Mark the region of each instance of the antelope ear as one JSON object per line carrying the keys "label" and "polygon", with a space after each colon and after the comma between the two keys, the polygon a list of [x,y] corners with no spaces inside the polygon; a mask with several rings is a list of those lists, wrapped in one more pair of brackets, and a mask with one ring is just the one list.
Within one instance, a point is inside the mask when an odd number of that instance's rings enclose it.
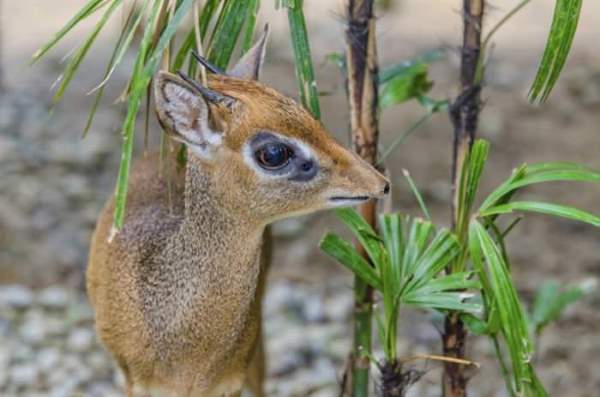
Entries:
{"label": "antelope ear", "polygon": [[211,122],[211,113],[214,109],[201,94],[197,93],[189,84],[177,76],[160,71],[154,81],[155,105],[159,122],[166,132],[175,139],[184,143],[199,157],[209,160],[222,143],[222,131],[217,131]]}
{"label": "antelope ear", "polygon": [[265,56],[266,44],[268,38],[269,32],[268,24],[266,24],[262,33],[258,40],[240,59],[233,68],[228,71],[228,75],[242,79],[258,80],[259,76]]}

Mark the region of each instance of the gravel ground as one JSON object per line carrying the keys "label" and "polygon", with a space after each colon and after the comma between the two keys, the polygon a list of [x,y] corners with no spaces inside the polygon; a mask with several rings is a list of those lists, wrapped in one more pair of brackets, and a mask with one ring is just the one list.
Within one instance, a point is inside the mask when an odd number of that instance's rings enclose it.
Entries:
{"label": "gravel ground", "polygon": [[[0,396],[32,396],[65,397],[78,395],[104,397],[122,395],[123,380],[110,357],[98,342],[93,329],[93,314],[84,295],[78,291],[56,286],[37,291],[18,284],[0,286]],[[343,368],[344,357],[349,348],[349,333],[346,324],[352,309],[351,294],[331,295],[322,290],[298,289],[283,281],[272,284],[265,300],[265,333],[268,356],[276,359],[269,360],[269,380],[266,386],[269,395],[288,396],[302,395],[319,396],[334,396],[338,388],[339,368]]]}

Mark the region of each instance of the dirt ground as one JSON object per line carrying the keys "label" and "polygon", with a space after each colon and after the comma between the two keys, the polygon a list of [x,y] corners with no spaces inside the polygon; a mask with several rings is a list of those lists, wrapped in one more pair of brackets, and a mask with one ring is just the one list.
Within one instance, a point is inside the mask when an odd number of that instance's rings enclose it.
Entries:
{"label": "dirt ground", "polygon": [[[22,283],[36,288],[58,283],[74,287],[80,286],[86,259],[87,242],[100,206],[113,187],[118,159],[119,129],[123,108],[105,101],[88,139],[78,140],[92,99],[84,94],[99,81],[115,35],[102,36],[63,102],[47,117],[51,96],[50,85],[60,72],[59,60],[81,39],[90,26],[81,28],[38,65],[28,66],[30,55],[71,16],[82,1],[0,0],[2,90],[0,94],[0,283]],[[511,170],[523,162],[576,161],[600,169],[600,55],[596,48],[600,31],[600,3],[585,1],[572,55],[550,100],[542,106],[529,105],[525,97],[541,55],[553,8],[553,1],[534,1],[496,34],[484,92],[485,103],[480,122],[480,136],[491,141],[491,154],[481,191],[487,192],[508,176]],[[590,226],[528,214],[508,241],[521,294],[528,299],[544,280],[557,279],[566,284],[600,278],[600,234]],[[433,96],[450,99],[457,94],[458,58],[455,50],[461,35],[460,1],[399,0],[391,10],[382,14],[378,25],[381,65],[388,65],[437,47],[448,48],[448,57],[432,66]],[[600,391],[600,295],[596,292],[567,311],[543,336],[538,365],[542,379],[553,396],[593,397]],[[409,169],[439,223],[447,224],[451,127],[446,115],[435,116],[391,156],[386,164],[393,181],[393,209],[418,214],[418,209],[399,171]],[[350,294],[350,276],[323,256],[316,247],[325,230],[340,229],[330,214],[283,222],[275,227],[278,237],[271,280],[294,289],[320,290],[323,294]],[[322,97],[323,123],[343,141],[347,136],[347,113],[341,77],[333,65],[323,62],[326,55],[343,49],[340,1],[304,0],[320,90],[333,93]],[[270,22],[273,32],[264,76],[267,83],[288,94],[296,96],[285,13],[272,9],[272,2],[263,1],[261,20]],[[598,213],[599,186],[561,184],[532,189],[524,195],[573,205]],[[473,396],[504,396],[498,371],[490,357],[491,349],[481,340],[471,340],[473,358],[485,365],[473,376]],[[405,339],[402,354],[414,354],[417,346],[438,349],[436,330],[424,316],[410,312],[401,331]],[[384,146],[419,118],[422,111],[413,103],[382,113],[381,133]],[[518,1],[490,2],[487,29]],[[106,97],[116,98],[129,70],[131,59],[127,59]],[[421,395],[435,395],[434,383],[440,370],[430,364],[424,383],[431,387]]]}

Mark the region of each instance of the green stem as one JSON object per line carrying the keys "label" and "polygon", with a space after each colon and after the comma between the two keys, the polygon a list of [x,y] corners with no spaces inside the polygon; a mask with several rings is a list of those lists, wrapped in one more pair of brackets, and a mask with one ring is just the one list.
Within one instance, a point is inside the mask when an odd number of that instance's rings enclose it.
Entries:
{"label": "green stem", "polygon": [[429,111],[419,119],[412,125],[395,138],[395,140],[387,147],[383,153],[379,156],[378,165],[382,165],[387,157],[401,144],[430,118],[433,112]]}
{"label": "green stem", "polygon": [[496,355],[501,368],[501,372],[503,376],[506,386],[508,392],[511,397],[516,397],[516,394],[513,388],[510,373],[506,364],[503,358],[502,352],[499,343],[497,335],[491,336],[491,340],[492,339]]}
{"label": "green stem", "polygon": [[356,304],[354,314],[354,335],[353,347],[354,355],[352,373],[352,397],[367,397],[369,388],[369,376],[371,343],[372,315],[372,306],[370,300],[371,292],[369,286],[357,277],[354,282],[354,292]]}
{"label": "green stem", "polygon": [[532,0],[523,0],[505,15],[488,33],[485,37],[482,43],[480,56],[479,57],[476,74],[475,82],[479,84],[482,82],[484,71],[483,72],[484,67],[487,48],[490,41],[494,34],[508,21]]}

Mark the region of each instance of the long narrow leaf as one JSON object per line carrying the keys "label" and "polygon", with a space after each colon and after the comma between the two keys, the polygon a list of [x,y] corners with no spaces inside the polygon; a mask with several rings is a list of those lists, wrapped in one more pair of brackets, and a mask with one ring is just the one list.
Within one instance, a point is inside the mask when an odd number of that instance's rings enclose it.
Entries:
{"label": "long narrow leaf", "polygon": [[578,23],[582,4],[582,0],[556,0],[553,19],[543,56],[529,94],[529,98],[531,102],[543,102],[547,99],[559,76],[563,68],[570,51]]}
{"label": "long narrow leaf", "polygon": [[360,243],[364,248],[374,266],[379,268],[380,264],[380,258],[383,245],[381,240],[377,234],[373,229],[360,215],[357,211],[351,208],[341,208],[335,210],[336,216],[349,228]]}
{"label": "long narrow leaf", "polygon": [[[192,26],[182,43],[174,59],[171,69],[175,71],[181,69],[192,48],[195,48],[195,27]],[[201,37],[203,39],[205,38],[207,29],[210,21],[212,18],[219,4],[219,0],[207,0],[200,15],[198,23]]]}
{"label": "long narrow leaf", "polygon": [[249,4],[247,10],[248,14],[246,18],[246,25],[243,36],[242,43],[242,53],[244,53],[250,49],[252,45],[253,41],[253,36],[256,24],[257,15],[260,5],[260,0],[248,0]]}
{"label": "long narrow leaf", "polygon": [[214,30],[215,33],[211,40],[210,47],[208,54],[208,59],[216,66],[223,69],[227,69],[228,64],[241,32],[245,19],[248,14],[248,9],[252,6],[251,2],[234,0],[225,0],[222,10]]}
{"label": "long narrow leaf", "polygon": [[419,259],[425,250],[431,234],[435,230],[431,222],[427,222],[420,219],[415,219],[412,223],[406,245],[406,249],[402,266],[403,268],[404,277],[408,279],[413,276]]}
{"label": "long narrow leaf", "polygon": [[51,40],[46,43],[43,47],[36,51],[32,57],[32,63],[37,61],[43,56],[52,48],[66,35],[76,26],[82,21],[107,4],[108,4],[108,0],[89,0],[67,23],[67,24],[54,35]]}
{"label": "long narrow leaf", "polygon": [[338,236],[333,234],[327,234],[320,243],[320,248],[329,255],[351,270],[352,272],[374,288],[381,290],[382,285],[376,273],[374,268],[370,266],[368,262],[360,255],[352,245]]}
{"label": "long narrow leaf", "polygon": [[407,170],[403,170],[403,174],[421,209],[425,217],[429,221],[431,221],[431,217],[428,209],[425,203],[423,198],[410,174]]}
{"label": "long narrow leaf", "polygon": [[296,72],[301,100],[303,104],[312,114],[315,118],[320,119],[320,109],[317,89],[310,49],[306,24],[303,11],[303,0],[287,0],[288,15],[291,37],[295,60]]}
{"label": "long narrow leaf", "polygon": [[[531,185],[547,182],[572,181],[600,183],[600,172],[592,170],[580,165],[565,163],[553,163],[545,164],[543,163],[532,166],[524,166],[519,169],[523,171],[516,178],[511,176],[509,180],[502,184],[485,199],[480,208],[480,211],[485,211],[490,207],[498,204],[500,199],[509,193],[517,189]],[[559,164],[564,165],[561,168]]]}
{"label": "long narrow leaf", "polygon": [[[142,20],[148,4],[146,1],[138,10],[132,7],[129,17],[124,26],[110,61],[108,64],[106,72],[101,83],[92,91],[103,88],[111,77],[115,70],[122,60],[132,41],[136,31]],[[131,19],[137,12],[137,16],[133,20]],[[132,20],[131,25],[127,22]]]}
{"label": "long narrow leaf", "polygon": [[161,3],[157,1],[153,5],[149,18],[149,22],[145,29],[144,35],[141,42],[134,66],[131,80],[133,85],[132,93],[130,95],[127,113],[123,127],[123,136],[122,153],[117,181],[117,185],[115,193],[115,205],[113,225],[111,233],[112,238],[122,226],[124,221],[128,184],[130,166],[132,157],[135,123],[142,96],[146,89],[148,82],[144,81],[142,74],[144,67],[144,62],[149,51],[154,33],[157,28],[159,12],[161,8]]}
{"label": "long narrow leaf", "polygon": [[516,211],[524,211],[535,212],[562,217],[591,224],[592,226],[600,227],[600,217],[582,210],[572,207],[557,204],[538,202],[520,201],[501,205],[487,209],[486,211],[480,213],[480,215],[484,217],[496,214],[504,214]]}
{"label": "long narrow leaf", "polygon": [[440,276],[430,280],[425,284],[418,288],[418,293],[423,294],[441,292],[446,292],[454,290],[463,290],[468,289],[477,290],[481,288],[481,284],[477,279],[473,278],[473,272],[456,272],[448,275]]}
{"label": "long narrow leaf", "polygon": [[90,110],[87,122],[82,135],[85,137],[91,127],[97,109],[103,96],[106,84],[121,61],[130,44],[137,29],[142,19],[148,3],[144,3],[141,9],[137,10],[137,14],[136,18],[132,20],[136,11],[134,7],[132,7],[129,14],[107,66],[102,82],[95,88],[90,93],[97,89],[94,101]]}
{"label": "long narrow leaf", "polygon": [[405,249],[403,227],[402,217],[398,214],[386,214],[380,216],[379,220],[380,228],[384,243],[388,256],[392,274],[391,278],[394,284],[393,290],[397,291],[403,278],[402,267],[402,263]]}
{"label": "long narrow leaf", "polygon": [[110,5],[101,18],[96,24],[93,30],[87,37],[84,42],[73,55],[66,67],[64,72],[61,77],[61,81],[57,89],[53,98],[53,102],[56,103],[61,100],[66,90],[77,71],[81,63],[102,29],[112,14],[121,3],[123,0],[112,0]]}
{"label": "long narrow leaf", "polygon": [[482,310],[481,304],[475,303],[464,302],[468,294],[456,292],[445,292],[420,294],[418,290],[414,292],[406,295],[403,300],[405,304],[407,304],[423,308],[429,308],[441,310],[452,310],[474,314],[480,314]]}
{"label": "long narrow leaf", "polygon": [[483,225],[474,219],[470,224],[469,233],[469,247],[476,270],[489,276],[489,290],[484,291],[493,296],[496,309],[501,320],[500,325],[512,363],[514,383],[517,392],[524,392],[526,396],[546,396],[545,391],[537,379],[531,365],[531,359],[533,355],[533,348],[529,337],[526,317],[509,273],[508,268],[499,250]]}
{"label": "long narrow leaf", "polygon": [[441,229],[414,266],[414,270],[412,273],[412,279],[406,289],[410,290],[426,284],[445,268],[448,264],[458,256],[460,249],[457,238],[447,230]]}

